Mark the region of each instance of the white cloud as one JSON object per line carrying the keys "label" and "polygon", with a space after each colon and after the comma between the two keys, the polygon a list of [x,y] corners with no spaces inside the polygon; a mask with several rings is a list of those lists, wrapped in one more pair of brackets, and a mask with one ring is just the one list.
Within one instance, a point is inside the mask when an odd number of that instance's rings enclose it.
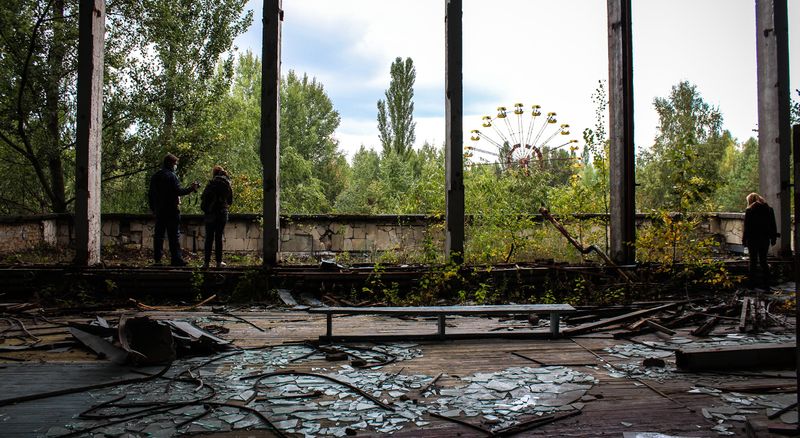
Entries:
{"label": "white cloud", "polygon": [[[470,130],[480,127],[480,116],[493,113],[498,105],[510,107],[516,102],[541,104],[543,111],[557,111],[561,120],[571,125],[574,137],[579,139],[582,129],[594,126],[595,110],[590,98],[599,81],[607,78],[607,27],[605,1],[565,0],[556,2],[540,0],[463,0],[464,99],[465,143]],[[307,72],[323,84],[343,117],[337,136],[349,156],[362,144],[379,148],[373,110],[375,102],[389,85],[389,66],[396,56],[413,58],[417,74],[415,98],[418,146],[427,140],[441,144],[444,140],[444,2],[427,0],[285,0],[284,35],[299,26],[318,41],[344,41],[342,49],[327,47],[324,54],[310,46],[298,53],[284,53],[284,68]],[[719,106],[725,117],[725,127],[742,141],[750,135],[756,119],[756,94],[754,5],[752,0],[638,0],[633,4],[635,129],[638,147],[650,145],[658,121],[652,106],[653,97],[667,96],[672,86],[684,79],[696,84],[706,102]],[[792,91],[800,86],[800,57],[791,59]],[[790,24],[800,22],[800,5],[789,1]],[[790,33],[790,46],[800,47],[800,32]]]}

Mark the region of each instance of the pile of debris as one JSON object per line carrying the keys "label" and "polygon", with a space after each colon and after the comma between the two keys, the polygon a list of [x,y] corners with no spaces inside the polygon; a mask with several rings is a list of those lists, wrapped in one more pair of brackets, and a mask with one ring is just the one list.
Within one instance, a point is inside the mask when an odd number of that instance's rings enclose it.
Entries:
{"label": "pile of debris", "polygon": [[130,317],[122,315],[117,326],[112,326],[103,318],[98,316],[90,324],[70,322],[69,331],[74,338],[100,358],[105,358],[116,364],[132,363],[139,365],[147,365],[168,363],[180,357],[212,354],[233,348],[231,342],[217,337],[212,334],[197,327],[190,322],[177,320],[156,320],[146,316]]}

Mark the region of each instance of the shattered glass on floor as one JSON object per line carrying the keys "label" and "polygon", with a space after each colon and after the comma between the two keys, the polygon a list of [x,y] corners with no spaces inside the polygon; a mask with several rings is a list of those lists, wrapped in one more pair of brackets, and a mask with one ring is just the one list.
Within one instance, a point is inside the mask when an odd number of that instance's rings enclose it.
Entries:
{"label": "shattered glass on floor", "polygon": [[[705,394],[718,397],[723,404],[702,408],[702,415],[706,418],[717,423],[712,429],[721,435],[736,435],[728,429],[735,427],[732,423],[742,423],[748,420],[746,415],[762,413],[771,415],[796,402],[798,396],[794,393],[770,394],[746,394],[735,392],[726,392],[712,387],[702,386],[695,386],[688,392],[694,394]],[[796,409],[790,409],[775,419],[787,424],[797,424],[798,415]]]}
{"label": "shattered glass on floor", "polygon": [[[603,365],[610,377],[619,378],[643,378],[659,380],[674,378],[685,378],[683,374],[676,375],[675,358],[674,351],[680,349],[692,349],[715,348],[729,346],[771,343],[793,343],[796,337],[789,335],[768,333],[752,334],[732,333],[725,336],[715,336],[702,340],[696,340],[676,335],[665,341],[643,341],[639,343],[620,344],[603,349],[613,357],[623,359],[634,359],[634,361]],[[646,358],[657,358],[665,360],[665,367],[644,367],[641,360]]]}
{"label": "shattered glass on floor", "polygon": [[[165,437],[186,433],[221,432],[246,429],[276,427],[281,434],[340,437],[366,431],[383,434],[391,434],[405,428],[419,428],[430,424],[430,413],[477,423],[490,429],[504,428],[531,417],[562,411],[580,410],[584,405],[580,400],[596,382],[593,377],[562,366],[537,368],[515,367],[501,371],[447,379],[449,384],[434,384],[431,376],[403,372],[404,368],[394,372],[325,363],[326,367],[313,368],[307,372],[292,371],[290,367],[297,362],[323,358],[310,345],[289,345],[260,350],[251,350],[217,356],[211,365],[208,358],[193,358],[175,362],[164,378],[92,392],[91,396],[101,404],[79,416],[70,424],[49,429],[45,436],[55,437],[73,433],[84,436],[142,436]],[[398,360],[409,359],[423,354],[414,344],[395,344],[357,349],[358,354],[379,361],[390,355]],[[339,346],[344,351],[351,347]]]}
{"label": "shattered glass on floor", "polygon": [[[661,381],[668,379],[686,379],[686,373],[678,373],[675,364],[674,350],[683,349],[698,349],[770,343],[790,343],[795,341],[794,335],[766,333],[756,334],[732,333],[723,336],[715,336],[702,340],[694,340],[686,337],[674,336],[668,340],[659,342],[646,341],[640,343],[616,345],[605,349],[612,357],[635,360],[627,363],[607,363],[603,365],[610,377],[617,378],[646,379]],[[732,429],[740,428],[747,419],[747,415],[760,414],[770,415],[795,402],[797,394],[744,394],[736,392],[726,392],[711,386],[695,386],[688,393],[705,394],[720,398],[721,404],[702,408],[702,415],[714,423],[710,430],[721,436],[733,436],[737,434]],[[792,409],[778,417],[785,424],[797,424],[797,410]],[[644,367],[642,360],[650,358],[664,359],[664,367]],[[717,377],[729,383],[740,378],[732,375],[724,375]],[[635,386],[643,384],[634,382]]]}
{"label": "shattered glass on floor", "polygon": [[542,415],[560,411],[580,410],[584,405],[579,401],[596,382],[592,376],[561,366],[539,368],[521,367],[509,368],[501,372],[479,373],[462,378],[468,385],[460,387],[432,390],[423,394],[428,398],[436,396],[430,411],[448,417],[481,417],[481,423],[499,429],[509,427],[519,421],[522,415]]}

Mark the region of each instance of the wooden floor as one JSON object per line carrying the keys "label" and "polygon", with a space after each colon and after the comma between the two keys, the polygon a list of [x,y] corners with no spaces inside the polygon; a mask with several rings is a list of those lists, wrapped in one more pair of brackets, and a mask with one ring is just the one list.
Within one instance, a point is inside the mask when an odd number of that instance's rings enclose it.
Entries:
{"label": "wooden floor", "polygon": [[[664,381],[610,377],[603,364],[632,361],[613,357],[602,349],[627,342],[613,339],[609,334],[596,333],[570,339],[548,340],[520,340],[500,339],[419,343],[423,356],[385,366],[383,372],[408,374],[447,375],[437,383],[441,388],[454,384],[457,377],[477,372],[497,371],[514,366],[540,366],[513,353],[532,358],[547,365],[563,365],[593,376],[599,381],[588,393],[594,400],[586,402],[581,414],[523,433],[518,436],[574,437],[621,436],[626,432],[655,432],[672,436],[715,437],[720,435],[710,429],[717,423],[702,416],[702,408],[720,405],[719,397],[687,392],[696,384],[713,386],[731,382],[731,376],[690,374]],[[78,350],[66,352],[1,353],[5,357],[25,358],[28,362],[21,363],[0,359],[0,381],[2,385],[2,399],[132,377],[127,367],[118,367]],[[276,346],[281,344],[316,339],[325,332],[325,317],[301,312],[272,310],[252,312],[239,310],[236,314],[264,330],[260,331],[250,325],[232,318],[207,312],[145,312],[154,318],[196,321],[200,325],[217,324],[230,328],[230,333],[220,336],[240,347]],[[51,426],[66,424],[75,415],[96,403],[86,392],[0,407],[0,437],[25,437],[43,435]],[[433,318],[402,319],[372,316],[350,316],[335,318],[335,334],[380,334],[435,333],[437,321]],[[404,428],[393,435],[404,437],[465,437],[486,435],[451,422],[426,418],[431,423],[423,428]],[[525,321],[502,322],[495,318],[449,317],[448,333],[489,331],[499,327],[524,326]],[[738,377],[735,382],[741,386],[780,383],[795,384],[794,372],[782,371],[787,378],[763,377]],[[29,327],[32,333],[52,333],[40,336],[48,342],[69,338],[65,329],[43,324]],[[273,436],[269,431],[250,431],[214,435],[230,437]],[[320,362],[310,361],[292,367],[300,372],[321,366]],[[737,436],[746,436],[744,422],[735,422],[731,431]],[[763,408],[749,415],[748,419],[767,421]],[[112,322],[121,312],[102,315]],[[87,322],[93,317],[85,316],[71,319]]]}

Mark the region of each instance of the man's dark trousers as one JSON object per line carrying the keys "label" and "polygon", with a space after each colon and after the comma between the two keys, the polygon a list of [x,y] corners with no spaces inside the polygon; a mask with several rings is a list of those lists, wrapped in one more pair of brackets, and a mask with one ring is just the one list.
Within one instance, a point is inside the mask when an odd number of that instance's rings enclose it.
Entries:
{"label": "man's dark trousers", "polygon": [[166,230],[171,258],[171,264],[179,263],[183,260],[179,241],[180,235],[180,212],[175,212],[169,214],[157,215],[154,233],[154,259],[156,263],[160,263],[162,259],[164,234]]}

